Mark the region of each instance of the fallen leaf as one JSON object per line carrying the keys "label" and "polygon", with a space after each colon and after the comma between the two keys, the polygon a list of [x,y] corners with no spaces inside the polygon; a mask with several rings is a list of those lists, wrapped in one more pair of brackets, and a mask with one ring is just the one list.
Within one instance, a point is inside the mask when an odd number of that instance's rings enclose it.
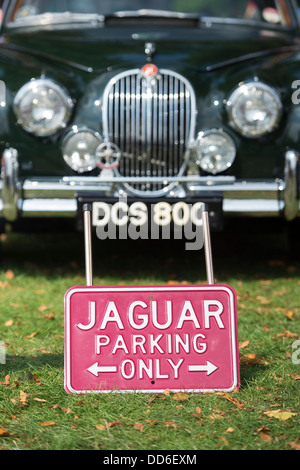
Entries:
{"label": "fallen leaf", "polygon": [[30,339],[34,338],[35,335],[36,337],[37,332],[34,332],[29,335],[22,338],[25,340],[26,339]]}
{"label": "fallen leaf", "polygon": [[27,395],[24,391],[20,390],[20,403],[22,407],[26,406],[28,403],[27,399]]}
{"label": "fallen leaf", "polygon": [[12,434],[8,432],[6,428],[2,427],[0,427],[0,437],[7,437],[11,435]]}
{"label": "fallen leaf", "polygon": [[214,410],[214,413],[209,415],[209,418],[212,420],[219,419],[223,419],[225,415],[225,412],[224,412],[220,410]]}
{"label": "fallen leaf", "polygon": [[62,409],[65,413],[69,414],[74,412],[69,408],[66,408],[62,407]]}
{"label": "fallen leaf", "polygon": [[97,430],[101,431],[105,431],[107,428],[106,426],[101,424],[97,424],[96,427]]}
{"label": "fallen leaf", "polygon": [[247,365],[266,365],[268,364],[263,358],[259,356],[254,353],[248,353],[244,355],[243,355],[240,360],[241,363]]}
{"label": "fallen leaf", "polygon": [[297,338],[298,336],[298,334],[297,333],[293,333],[285,329],[284,328],[284,332],[287,338]]}
{"label": "fallen leaf", "polygon": [[43,318],[51,320],[55,319],[55,315],[54,312],[50,312],[52,313],[49,313],[43,316]]}
{"label": "fallen leaf", "polygon": [[135,429],[141,432],[144,432],[144,425],[142,423],[136,422],[134,425],[134,429]]}
{"label": "fallen leaf", "polygon": [[42,352],[44,354],[51,354],[51,351],[47,350],[43,347],[39,348],[38,351]]}
{"label": "fallen leaf", "polygon": [[38,310],[42,312],[48,309],[48,308],[50,308],[45,305],[40,305],[38,309]]}
{"label": "fallen leaf", "polygon": [[40,425],[44,427],[53,426],[57,423],[50,421],[52,422],[39,422]]}
{"label": "fallen leaf", "polygon": [[300,375],[295,374],[291,373],[288,373],[289,376],[295,380],[300,380]]}
{"label": "fallen leaf", "polygon": [[249,345],[250,341],[251,340],[246,340],[244,341],[239,343],[239,347],[240,349],[245,348]]}
{"label": "fallen leaf", "polygon": [[14,308],[27,308],[30,306],[27,304],[11,303],[10,306]]}
{"label": "fallen leaf", "polygon": [[271,436],[269,434],[261,432],[260,434],[260,438],[264,441],[267,442],[271,442],[272,440]]}
{"label": "fallen leaf", "polygon": [[230,433],[234,432],[234,428],[230,427],[224,432],[228,433]]}
{"label": "fallen leaf", "polygon": [[152,420],[146,419],[145,421],[149,426],[156,425],[158,423],[157,420]]}
{"label": "fallen leaf", "polygon": [[185,401],[189,399],[189,395],[185,393],[181,392],[176,392],[178,393],[174,393],[173,398],[173,400],[183,402],[181,401]]}
{"label": "fallen leaf", "polygon": [[271,418],[274,418],[284,421],[291,418],[291,417],[296,416],[296,413],[291,412],[287,411],[283,411],[280,409],[276,409],[278,410],[272,410],[264,412],[265,415]]}
{"label": "fallen leaf", "polygon": [[48,400],[37,398],[39,397],[34,397],[33,400],[39,402],[46,403],[47,401]]}
{"label": "fallen leaf", "polygon": [[284,327],[284,333],[281,333],[277,334],[277,337],[280,338],[297,338],[298,336],[298,334],[297,333],[293,333],[288,330],[287,331]]}
{"label": "fallen leaf", "polygon": [[5,376],[5,380],[4,382],[0,382],[2,385],[6,386],[10,385],[9,378],[10,380],[10,376],[8,375]]}
{"label": "fallen leaf", "polygon": [[259,300],[262,305],[267,305],[271,303],[272,302],[265,297],[261,296],[257,296],[256,299]]}
{"label": "fallen leaf", "polygon": [[270,428],[266,427],[267,426],[264,426],[260,427],[258,430],[257,428],[257,432],[266,432],[264,433],[270,432]]}
{"label": "fallen leaf", "polygon": [[201,410],[200,407],[196,407],[196,413],[192,413],[192,417],[193,416],[198,419],[201,419],[202,418],[201,414]]}
{"label": "fallen leaf", "polygon": [[14,320],[10,319],[6,321],[4,325],[7,327],[12,326],[14,322],[12,321]]}
{"label": "fallen leaf", "polygon": [[227,439],[223,436],[221,436],[221,440],[225,443],[225,445],[229,446],[229,443]]}
{"label": "fallen leaf", "polygon": [[285,315],[289,320],[294,321],[295,321],[294,317],[292,316],[294,316],[294,312],[292,311],[288,311]]}
{"label": "fallen leaf", "polygon": [[177,429],[177,426],[174,421],[166,421],[165,423],[167,427],[171,427],[170,426],[174,428],[175,429]]}
{"label": "fallen leaf", "polygon": [[6,289],[11,288],[11,285],[6,281],[2,282],[1,280],[0,283],[0,288],[2,289]]}
{"label": "fallen leaf", "polygon": [[12,270],[7,270],[5,274],[5,278],[11,280],[14,278],[14,274]]}
{"label": "fallen leaf", "polygon": [[109,423],[108,422],[108,427],[111,427],[109,428],[120,425],[123,423],[119,420],[115,420],[113,421]]}
{"label": "fallen leaf", "polygon": [[[148,401],[148,403],[152,403],[154,400],[158,399],[165,400],[166,398],[166,396],[162,396],[162,394],[158,394],[160,395],[155,395],[155,396],[150,398]],[[164,395],[166,395],[165,393]]]}
{"label": "fallen leaf", "polygon": [[229,393],[225,392],[217,392],[217,394],[223,397],[229,401],[233,403],[239,408],[243,408],[244,406],[245,405],[241,403],[235,398],[231,397],[231,395]]}
{"label": "fallen leaf", "polygon": [[293,450],[300,450],[300,444],[298,444],[298,440],[300,439],[300,435],[299,437],[297,437],[295,441],[291,442],[287,442],[287,445],[289,445],[292,451]]}

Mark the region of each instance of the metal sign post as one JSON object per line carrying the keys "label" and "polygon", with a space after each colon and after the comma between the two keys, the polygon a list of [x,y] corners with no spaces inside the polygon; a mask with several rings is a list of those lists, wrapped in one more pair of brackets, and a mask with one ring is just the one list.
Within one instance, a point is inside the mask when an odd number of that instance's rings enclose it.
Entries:
{"label": "metal sign post", "polygon": [[84,225],[84,231],[85,253],[85,258],[86,280],[86,286],[93,286],[93,279],[92,256],[92,242],[91,237],[92,239],[91,232],[91,205],[86,203],[83,207]]}
{"label": "metal sign post", "polygon": [[87,204],[83,206],[84,218],[84,236],[86,267],[86,286],[72,287],[65,293],[65,390],[69,393],[147,392],[158,393],[165,390],[201,392],[218,390],[227,392],[239,387],[239,367],[236,304],[236,294],[231,287],[224,285],[215,285],[213,267],[208,213],[206,205],[202,214],[205,257],[208,285],[148,286],[93,286],[91,223],[91,206]]}
{"label": "metal sign post", "polygon": [[[85,255],[86,283],[87,286],[92,286],[93,284],[92,254],[91,227],[91,204],[83,204],[84,226]],[[206,205],[204,205],[204,209],[202,212],[203,236],[204,240],[205,260],[206,265],[207,281],[210,285],[214,284],[214,277],[211,242],[209,223],[209,214]]]}

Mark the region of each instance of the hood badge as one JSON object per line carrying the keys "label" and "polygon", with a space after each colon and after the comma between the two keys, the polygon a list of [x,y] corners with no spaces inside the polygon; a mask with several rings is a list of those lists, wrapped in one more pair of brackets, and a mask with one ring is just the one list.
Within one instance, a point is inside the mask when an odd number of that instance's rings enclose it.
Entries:
{"label": "hood badge", "polygon": [[147,77],[153,77],[157,75],[158,73],[158,68],[156,65],[149,63],[147,63],[147,64],[143,66],[141,70],[144,76]]}
{"label": "hood badge", "polygon": [[151,42],[146,42],[144,48],[145,46],[145,53],[147,57],[147,62],[151,62],[155,53],[156,53],[156,47],[155,43]]}

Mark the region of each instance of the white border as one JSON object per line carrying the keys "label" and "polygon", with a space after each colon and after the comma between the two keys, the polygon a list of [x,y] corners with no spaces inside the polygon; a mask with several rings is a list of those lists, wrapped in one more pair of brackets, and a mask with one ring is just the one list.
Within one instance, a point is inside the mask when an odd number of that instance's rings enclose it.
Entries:
{"label": "white border", "polygon": [[115,287],[75,287],[70,289],[65,296],[65,346],[67,349],[65,352],[65,383],[66,391],[70,393],[82,394],[87,393],[161,393],[165,390],[161,389],[143,390],[75,390],[71,385],[70,354],[70,300],[72,295],[79,292],[138,292],[140,291],[145,292],[149,291],[153,292],[162,291],[209,291],[220,290],[228,293],[230,300],[230,313],[232,329],[232,342],[233,378],[233,384],[230,388],[226,389],[170,389],[171,392],[177,392],[181,391],[198,393],[218,391],[229,392],[233,391],[238,384],[238,369],[236,343],[236,323],[234,307],[234,296],[229,287],[216,285],[209,285],[207,286],[155,286]]}

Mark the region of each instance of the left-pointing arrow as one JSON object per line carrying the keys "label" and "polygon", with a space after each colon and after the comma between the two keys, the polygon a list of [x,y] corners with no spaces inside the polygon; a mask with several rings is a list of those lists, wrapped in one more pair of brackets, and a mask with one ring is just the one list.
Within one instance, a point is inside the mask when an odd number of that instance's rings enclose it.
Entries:
{"label": "left-pointing arrow", "polygon": [[97,362],[87,369],[90,373],[91,373],[96,376],[98,376],[99,373],[110,372],[117,372],[117,367],[115,366],[99,366]]}

